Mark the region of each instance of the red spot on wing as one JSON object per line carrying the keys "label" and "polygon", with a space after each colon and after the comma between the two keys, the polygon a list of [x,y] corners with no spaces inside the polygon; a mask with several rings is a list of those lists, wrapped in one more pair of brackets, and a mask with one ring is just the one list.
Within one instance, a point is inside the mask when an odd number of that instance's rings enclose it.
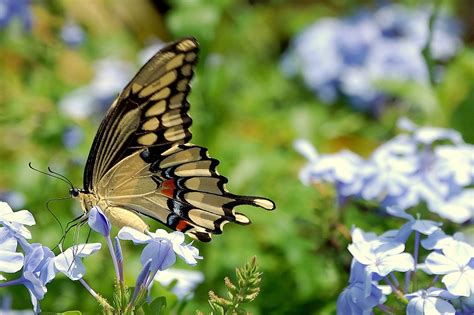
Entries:
{"label": "red spot on wing", "polygon": [[161,189],[160,193],[170,198],[173,198],[176,187],[175,183],[173,179],[169,179],[165,181],[164,181],[161,186]]}
{"label": "red spot on wing", "polygon": [[181,231],[185,230],[189,225],[188,225],[187,221],[183,220],[179,220],[178,224],[176,226],[176,230]]}

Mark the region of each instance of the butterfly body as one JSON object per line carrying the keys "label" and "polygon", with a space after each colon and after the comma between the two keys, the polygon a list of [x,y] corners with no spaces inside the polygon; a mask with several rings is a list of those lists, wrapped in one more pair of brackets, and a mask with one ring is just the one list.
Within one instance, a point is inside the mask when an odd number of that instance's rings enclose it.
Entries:
{"label": "butterfly body", "polygon": [[121,226],[130,226],[141,231],[147,230],[148,226],[138,214],[148,216],[161,222],[172,229],[182,231],[202,241],[209,241],[212,234],[220,234],[225,224],[229,222],[247,224],[251,221],[244,215],[234,211],[234,207],[245,204],[261,207],[270,210],[274,209],[273,202],[265,198],[235,195],[228,192],[225,187],[227,179],[219,174],[216,169],[219,162],[208,155],[207,149],[190,143],[191,135],[189,128],[192,122],[191,118],[188,114],[189,104],[186,99],[190,89],[189,85],[197,59],[198,47],[196,40],[192,38],[186,38],[165,47],[147,62],[121,93],[111,106],[100,126],[91,148],[84,173],[84,189],[75,191],[71,195],[79,200],[84,211],[88,212],[93,206],[99,206],[114,225]]}

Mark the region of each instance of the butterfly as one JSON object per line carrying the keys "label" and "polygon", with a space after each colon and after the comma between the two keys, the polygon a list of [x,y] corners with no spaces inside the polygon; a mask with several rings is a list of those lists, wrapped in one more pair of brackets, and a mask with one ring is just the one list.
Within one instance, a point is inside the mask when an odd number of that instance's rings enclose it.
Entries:
{"label": "butterfly", "polygon": [[234,210],[239,205],[251,205],[273,211],[275,204],[267,198],[231,194],[226,188],[227,178],[219,174],[216,169],[219,161],[209,156],[206,148],[189,143],[191,136],[190,128],[192,120],[188,113],[190,105],[187,100],[199,50],[197,41],[193,38],[185,38],[165,46],[144,65],[113,102],[97,131],[84,169],[83,189],[71,188],[70,195],[80,201],[84,214],[97,205],[113,224],[119,226],[129,226],[143,232],[149,228],[140,215],[151,217],[172,229],[183,232],[200,241],[209,242],[213,234],[221,234],[226,223],[250,224],[250,220],[245,215]]}

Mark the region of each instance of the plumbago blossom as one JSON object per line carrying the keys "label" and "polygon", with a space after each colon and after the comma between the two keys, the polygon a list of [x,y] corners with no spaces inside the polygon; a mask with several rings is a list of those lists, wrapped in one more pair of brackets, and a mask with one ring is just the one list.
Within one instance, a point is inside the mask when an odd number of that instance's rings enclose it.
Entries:
{"label": "plumbago blossom", "polygon": [[[402,313],[401,309],[406,309],[406,314],[410,315],[427,314],[472,314],[474,310],[474,246],[462,240],[463,236],[459,233],[454,237],[447,236],[440,228],[438,223],[426,220],[415,219],[405,214],[407,221],[399,230],[392,230],[378,236],[373,233],[367,233],[358,228],[352,228],[352,242],[347,249],[353,256],[349,285],[340,295],[337,302],[337,314],[372,314],[375,308],[386,314]],[[415,233],[413,254],[405,252],[405,244],[412,233]],[[389,295],[395,295],[398,299],[390,299],[390,305],[385,305]],[[432,276],[431,280],[425,280],[427,276]],[[423,272],[426,276],[420,277]],[[421,242],[421,234],[424,238]],[[402,217],[401,212],[397,213]]]}
{"label": "plumbago blossom", "polygon": [[379,203],[382,208],[393,207],[405,210],[423,202],[427,204],[428,209],[441,217],[456,223],[470,222],[474,219],[474,157],[474,146],[464,142],[460,134],[454,130],[431,127],[419,127],[407,119],[401,119],[398,124],[403,133],[378,147],[366,161],[351,151],[343,151],[332,154],[320,154],[305,140],[297,140],[294,147],[310,161],[300,173],[300,179],[306,184],[326,182],[334,184],[340,206],[350,198],[367,200]]}
{"label": "plumbago blossom", "polygon": [[[29,291],[34,313],[41,313],[39,301],[43,299],[47,291],[47,285],[54,280],[58,273],[62,273],[72,280],[80,282],[86,289],[103,307],[105,312],[133,312],[146,302],[151,303],[150,290],[154,280],[161,281],[160,273],[164,272],[176,262],[176,254],[190,265],[197,265],[197,259],[202,259],[197,248],[189,244],[184,243],[184,234],[180,232],[167,233],[163,230],[158,230],[154,233],[148,232],[144,234],[127,227],[122,228],[119,232],[119,236],[112,239],[110,235],[111,225],[104,213],[97,207],[93,207],[88,214],[88,223],[91,229],[104,236],[110,253],[116,274],[117,290],[116,294],[121,297],[119,303],[112,306],[91,287],[84,279],[87,270],[81,260],[100,250],[103,245],[99,243],[77,244],[55,255],[51,249],[38,243],[29,244],[27,240],[31,239],[31,234],[25,225],[30,226],[35,224],[34,218],[29,211],[23,210],[15,212],[4,202],[0,202],[0,277],[0,288],[16,285],[22,285]],[[128,290],[124,283],[123,266],[124,259],[119,239],[131,240],[136,244],[146,244],[141,256],[143,268],[138,276],[133,294],[128,294]],[[179,288],[180,298],[192,295],[192,291],[202,279],[202,274]],[[15,273],[22,270],[21,274],[17,279],[7,280],[3,273]],[[22,252],[17,252],[19,243]],[[166,282],[170,277],[162,279]]]}
{"label": "plumbago blossom", "polygon": [[[425,6],[414,9],[397,4],[383,6],[374,12],[364,11],[345,19],[323,18],[308,27],[294,38],[282,59],[282,71],[289,76],[301,75],[306,85],[318,95],[319,99],[326,103],[333,103],[339,98],[346,98],[355,109],[376,114],[389,98],[377,85],[380,81],[389,80],[400,82],[411,82],[425,87],[430,80],[429,72],[421,52],[427,44],[430,32],[429,21],[433,9]],[[429,50],[434,60],[441,61],[454,56],[461,46],[460,28],[453,19],[442,13],[435,21]]]}

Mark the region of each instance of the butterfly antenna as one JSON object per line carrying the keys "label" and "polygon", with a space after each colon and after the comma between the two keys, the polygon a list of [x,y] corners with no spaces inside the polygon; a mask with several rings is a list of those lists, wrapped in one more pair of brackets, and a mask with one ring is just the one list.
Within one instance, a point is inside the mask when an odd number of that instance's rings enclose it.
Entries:
{"label": "butterfly antenna", "polygon": [[73,188],[74,190],[74,186],[72,182],[65,176],[52,170],[49,166],[48,169],[48,171],[53,174],[57,176],[57,178],[63,179],[63,181],[64,181],[70,185],[72,189]]}
{"label": "butterfly antenna", "polygon": [[[64,182],[73,187],[72,183],[66,178],[62,175],[54,172],[52,172],[52,174],[42,171],[34,167],[33,167],[31,162],[28,163],[30,169],[45,175],[51,177],[58,179]],[[48,169],[49,170],[50,170],[49,166]],[[62,176],[57,176],[60,175]],[[56,175],[53,175],[54,174]]]}

